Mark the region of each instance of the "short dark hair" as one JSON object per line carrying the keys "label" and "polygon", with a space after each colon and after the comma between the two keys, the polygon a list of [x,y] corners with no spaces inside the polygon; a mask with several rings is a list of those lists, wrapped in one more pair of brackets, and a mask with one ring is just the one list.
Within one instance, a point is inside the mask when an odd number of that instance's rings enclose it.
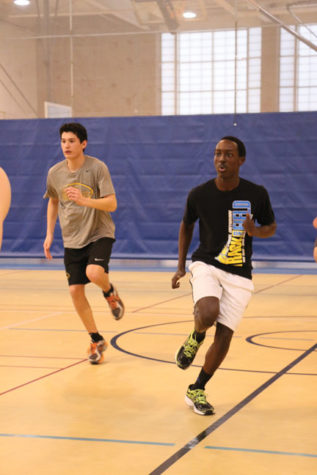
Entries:
{"label": "short dark hair", "polygon": [[244,144],[241,140],[236,137],[232,136],[226,136],[220,139],[223,140],[228,140],[233,142],[237,144],[238,149],[238,153],[240,157],[246,157],[246,149]]}
{"label": "short dark hair", "polygon": [[59,132],[61,137],[63,132],[71,132],[78,137],[81,143],[86,140],[88,140],[88,136],[86,128],[81,124],[76,122],[72,122],[70,123],[66,123],[61,126]]}

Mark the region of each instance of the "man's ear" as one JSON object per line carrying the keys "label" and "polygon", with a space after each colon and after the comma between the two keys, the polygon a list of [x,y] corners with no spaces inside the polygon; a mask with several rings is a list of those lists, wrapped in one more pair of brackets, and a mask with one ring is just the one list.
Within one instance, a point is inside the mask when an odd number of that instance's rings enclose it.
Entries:
{"label": "man's ear", "polygon": [[244,156],[240,156],[239,158],[240,164],[240,166],[245,162],[246,158]]}

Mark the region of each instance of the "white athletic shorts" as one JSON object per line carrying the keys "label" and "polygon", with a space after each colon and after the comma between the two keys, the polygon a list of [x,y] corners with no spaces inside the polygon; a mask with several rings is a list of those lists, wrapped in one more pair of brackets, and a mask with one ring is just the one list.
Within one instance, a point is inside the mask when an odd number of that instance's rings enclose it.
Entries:
{"label": "white athletic shorts", "polygon": [[221,323],[226,326],[235,331],[251,298],[254,287],[252,280],[224,271],[213,266],[200,261],[194,261],[189,266],[189,270],[191,274],[190,281],[192,288],[193,301],[195,305],[201,298],[208,297],[215,297],[219,299],[220,309],[219,315],[216,321]]}

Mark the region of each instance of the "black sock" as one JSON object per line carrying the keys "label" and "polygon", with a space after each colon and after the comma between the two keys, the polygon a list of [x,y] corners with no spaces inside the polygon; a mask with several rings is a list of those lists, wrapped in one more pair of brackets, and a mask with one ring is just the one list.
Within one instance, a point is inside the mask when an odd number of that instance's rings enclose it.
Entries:
{"label": "black sock", "polygon": [[200,333],[195,330],[194,329],[193,336],[198,343],[202,342],[204,340],[206,333],[207,332],[204,332]]}
{"label": "black sock", "polygon": [[89,333],[90,336],[93,343],[97,343],[102,340],[103,340],[103,337],[97,332],[95,333]]}
{"label": "black sock", "polygon": [[214,375],[207,374],[202,368],[195,383],[191,385],[190,384],[190,389],[202,389],[204,390],[207,383],[211,378]]}
{"label": "black sock", "polygon": [[105,297],[109,297],[112,291],[113,291],[113,287],[111,283],[110,285],[110,289],[106,292],[103,291],[104,298]]}

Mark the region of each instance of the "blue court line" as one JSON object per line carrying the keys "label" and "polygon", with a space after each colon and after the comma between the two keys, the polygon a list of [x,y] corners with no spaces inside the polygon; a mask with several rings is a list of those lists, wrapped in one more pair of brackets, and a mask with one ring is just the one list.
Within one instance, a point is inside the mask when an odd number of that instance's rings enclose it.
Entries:
{"label": "blue court line", "polygon": [[310,268],[284,268],[286,267],[280,268],[271,268],[263,269],[265,268],[259,269],[253,269],[252,273],[255,274],[288,274],[309,275],[316,275],[317,273],[317,267],[316,265],[316,269]]}
{"label": "blue court line", "polygon": [[232,447],[210,446],[206,446],[203,448],[215,450],[230,451],[246,452],[255,453],[259,453],[277,455],[295,456],[316,458],[317,454],[299,453],[294,452],[278,451],[269,450],[255,449],[244,448]]}
{"label": "blue court line", "polygon": [[46,435],[20,434],[0,433],[0,437],[9,437],[26,438],[45,439],[64,440],[77,441],[100,442],[114,443],[129,444],[146,445],[165,446],[173,446],[176,444],[174,443],[157,442],[143,441],[123,440],[117,439],[95,438],[83,437],[72,437],[60,436]]}
{"label": "blue court line", "polygon": [[260,386],[225,414],[195,437],[170,457],[167,459],[148,475],[160,475],[168,469],[191,450],[197,446],[204,439],[221,426],[242,409],[277,380],[313,352],[317,349],[317,344],[315,344],[307,350],[277,373]]}

